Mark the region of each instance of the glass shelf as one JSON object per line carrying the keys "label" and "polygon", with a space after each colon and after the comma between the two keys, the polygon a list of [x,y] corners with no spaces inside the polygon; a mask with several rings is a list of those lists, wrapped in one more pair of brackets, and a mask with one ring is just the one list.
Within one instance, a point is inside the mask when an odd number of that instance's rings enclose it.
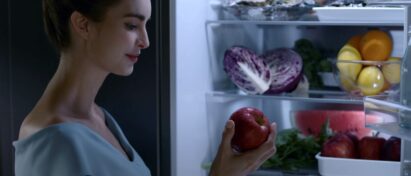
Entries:
{"label": "glass shelf", "polygon": [[411,108],[407,106],[402,105],[398,103],[399,97],[379,96],[375,96],[373,97],[368,97],[364,98],[364,107],[366,118],[378,119],[376,120],[365,121],[371,122],[366,124],[367,127],[390,135],[395,136],[411,141],[411,129],[401,127],[400,122],[404,121],[399,119],[404,118],[406,119],[411,112]]}
{"label": "glass shelf", "polygon": [[363,105],[363,97],[353,97],[344,92],[338,91],[332,91],[312,90],[308,92],[308,93],[304,95],[298,94],[287,93],[276,95],[248,95],[234,90],[232,91],[217,91],[209,93],[208,92],[208,96],[217,97],[229,97],[249,99],[257,99],[276,100],[280,100],[297,101],[302,102],[323,103],[344,104],[348,104]]}
{"label": "glass shelf", "polygon": [[320,173],[319,175],[318,170],[306,170],[299,172],[301,173],[295,172],[280,171],[272,170],[258,170],[250,174],[250,176],[320,176]]}
{"label": "glass shelf", "polygon": [[261,7],[245,6],[224,6],[220,3],[212,3],[211,5],[218,15],[219,16],[216,21],[209,21],[212,23],[252,23],[266,25],[313,25],[317,26],[321,25],[356,26],[402,26],[406,23],[404,20],[407,15],[407,7],[405,7],[411,3],[404,3],[404,1],[392,2],[373,1],[373,2],[364,7],[342,7],[324,6],[320,7],[316,6],[308,7],[310,6],[287,8]]}
{"label": "glass shelf", "polygon": [[254,20],[210,20],[206,22],[206,25],[217,24],[238,24],[263,25],[276,25],[283,26],[281,25],[294,26],[402,26],[405,24],[401,22],[389,21],[382,22],[374,21],[367,22],[361,21],[319,21],[315,20],[309,21],[274,21]]}

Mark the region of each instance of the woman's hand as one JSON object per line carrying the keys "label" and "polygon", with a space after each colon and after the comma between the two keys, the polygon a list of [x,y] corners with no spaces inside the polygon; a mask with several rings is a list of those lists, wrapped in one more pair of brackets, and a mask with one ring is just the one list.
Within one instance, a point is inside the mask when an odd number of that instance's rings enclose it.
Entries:
{"label": "woman's hand", "polygon": [[230,120],[226,123],[225,129],[223,133],[222,140],[217,154],[212,164],[210,171],[210,176],[245,176],[255,170],[276,152],[275,142],[276,132],[276,124],[274,123],[271,124],[271,132],[266,142],[265,142],[260,146],[256,149],[242,153],[236,153],[232,148],[231,144],[231,140],[234,135],[235,130],[235,126],[234,121]]}

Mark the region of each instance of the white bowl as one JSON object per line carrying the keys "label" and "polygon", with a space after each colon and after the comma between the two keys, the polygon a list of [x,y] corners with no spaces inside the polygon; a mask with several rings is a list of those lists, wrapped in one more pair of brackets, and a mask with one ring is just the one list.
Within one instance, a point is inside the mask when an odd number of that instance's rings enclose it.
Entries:
{"label": "white bowl", "polygon": [[332,157],[326,157],[320,156],[320,152],[316,156],[318,163],[319,173],[323,176],[399,176],[401,168],[400,162],[390,161],[371,160],[355,159],[336,158]]}

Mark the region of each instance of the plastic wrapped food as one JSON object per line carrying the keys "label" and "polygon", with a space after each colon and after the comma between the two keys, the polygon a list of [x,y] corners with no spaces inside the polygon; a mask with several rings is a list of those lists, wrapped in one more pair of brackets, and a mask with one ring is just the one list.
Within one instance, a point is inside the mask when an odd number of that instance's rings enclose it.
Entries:
{"label": "plastic wrapped food", "polygon": [[311,8],[316,5],[316,0],[227,0],[223,5],[224,10],[233,16],[234,18],[242,20],[296,20],[304,14],[311,12]]}

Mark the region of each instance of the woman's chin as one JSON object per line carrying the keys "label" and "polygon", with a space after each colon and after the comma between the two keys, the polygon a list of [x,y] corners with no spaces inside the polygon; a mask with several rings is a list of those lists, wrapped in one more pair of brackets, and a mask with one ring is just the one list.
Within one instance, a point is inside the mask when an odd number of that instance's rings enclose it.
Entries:
{"label": "woman's chin", "polygon": [[131,67],[131,68],[127,70],[123,70],[119,72],[113,73],[114,74],[120,76],[130,76],[133,72],[133,67]]}

